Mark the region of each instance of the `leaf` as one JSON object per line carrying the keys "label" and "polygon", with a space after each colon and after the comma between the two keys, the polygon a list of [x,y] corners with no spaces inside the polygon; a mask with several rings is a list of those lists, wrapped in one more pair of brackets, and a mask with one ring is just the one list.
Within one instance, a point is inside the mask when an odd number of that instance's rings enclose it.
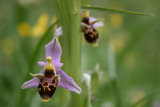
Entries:
{"label": "leaf", "polygon": [[97,11],[95,10],[99,11],[112,13],[119,14],[127,14],[140,15],[145,15],[154,16],[155,14],[144,13],[140,12],[136,12],[124,10],[120,10],[105,8],[98,7],[90,6],[83,6],[80,8],[87,10],[93,10]]}

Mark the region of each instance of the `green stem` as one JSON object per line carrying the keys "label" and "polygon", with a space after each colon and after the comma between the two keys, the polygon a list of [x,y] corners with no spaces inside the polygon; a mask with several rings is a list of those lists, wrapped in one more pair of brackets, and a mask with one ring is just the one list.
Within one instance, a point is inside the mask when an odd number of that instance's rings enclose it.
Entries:
{"label": "green stem", "polygon": [[[62,40],[63,40],[62,46],[63,52],[63,57],[62,55],[64,62],[64,71],[68,73],[69,73],[70,76],[72,76],[76,83],[81,86],[81,80],[80,82],[81,74],[81,38],[80,13],[80,4],[79,0],[57,0],[57,7],[60,14],[60,19],[62,26],[63,32],[63,36]],[[77,93],[72,93],[72,102],[71,106],[76,107],[82,107],[82,95],[76,94]]]}
{"label": "green stem", "polygon": [[112,87],[114,92],[114,95],[116,99],[116,107],[122,107],[122,101],[119,88],[117,79],[116,70],[115,62],[114,47],[114,43],[113,45],[112,40],[111,36],[109,41],[108,48],[108,57],[109,71],[109,75],[112,83]]}

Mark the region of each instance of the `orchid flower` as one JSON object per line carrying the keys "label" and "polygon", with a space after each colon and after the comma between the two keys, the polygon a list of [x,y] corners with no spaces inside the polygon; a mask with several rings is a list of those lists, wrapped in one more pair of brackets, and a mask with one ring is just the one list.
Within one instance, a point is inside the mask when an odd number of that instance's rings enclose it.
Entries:
{"label": "orchid flower", "polygon": [[[98,27],[100,27],[104,25],[102,21],[102,19],[97,19],[93,17],[89,17],[89,14],[87,17],[87,24],[84,19],[83,21],[83,17],[82,16],[81,28],[82,26],[82,31],[84,35],[86,41],[94,46],[98,46],[97,39],[98,41],[99,36],[98,35],[98,31],[95,29]],[[55,36],[57,37],[62,35],[63,34],[62,27],[63,26],[61,26],[57,28],[55,32]]]}
{"label": "orchid flower", "polygon": [[53,95],[55,91],[57,86],[59,86],[61,87],[77,93],[79,94],[81,93],[81,89],[75,82],[72,78],[73,77],[68,76],[61,68],[63,65],[64,64],[60,62],[62,51],[60,44],[57,38],[54,38],[52,41],[45,46],[46,50],[46,62],[38,62],[38,63],[43,69],[37,74],[31,74],[34,78],[24,83],[21,87],[22,89],[31,88],[38,88],[39,93],[42,99],[42,101],[47,102],[48,102]]}
{"label": "orchid flower", "polygon": [[[82,17],[85,16],[89,17],[89,23],[92,23],[94,28],[96,28],[104,26],[104,22],[103,24],[102,19],[99,19],[89,16],[89,12],[88,11],[84,11],[86,12],[82,13]],[[63,26],[61,26],[57,28],[55,32],[55,36],[61,36],[63,34],[62,27]],[[83,26],[90,27],[90,26],[82,22],[81,21],[81,26]]]}

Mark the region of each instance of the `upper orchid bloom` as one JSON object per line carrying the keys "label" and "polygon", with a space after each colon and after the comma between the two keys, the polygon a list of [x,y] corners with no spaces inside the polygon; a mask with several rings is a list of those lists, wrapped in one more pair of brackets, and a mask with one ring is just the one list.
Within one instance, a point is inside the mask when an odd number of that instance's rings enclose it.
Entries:
{"label": "upper orchid bloom", "polygon": [[97,27],[103,26],[103,24],[101,20],[103,19],[99,19],[93,18],[89,16],[89,12],[88,11],[84,11],[82,14],[82,24],[81,22],[82,26],[83,27],[81,27],[83,34],[86,41],[94,46],[98,46],[98,43],[97,42],[99,38],[99,34],[96,28]]}
{"label": "upper orchid bloom", "polygon": [[73,77],[68,76],[61,68],[61,67],[63,64],[64,63],[60,63],[61,56],[62,52],[62,50],[57,38],[54,38],[52,41],[45,46],[46,50],[46,62],[38,62],[38,63],[43,69],[37,74],[31,74],[34,78],[24,83],[21,87],[22,89],[31,88],[38,88],[39,93],[42,99],[42,101],[46,102],[50,101],[49,100],[53,95],[55,91],[57,86],[59,86],[61,87],[77,93],[79,94],[81,93],[81,89],[75,82],[72,78]]}
{"label": "upper orchid bloom", "polygon": [[[82,13],[82,20],[84,16],[85,17],[88,17],[89,19],[89,23],[92,23],[94,28],[96,28],[104,26],[104,22],[103,24],[102,19],[99,19],[89,16],[89,12],[87,11],[86,11]],[[55,36],[61,36],[63,34],[62,30],[62,26],[61,26],[57,28],[55,32]],[[82,23],[81,21],[81,26],[87,26],[83,21]],[[89,27],[89,24],[88,26]]]}
{"label": "upper orchid bloom", "polygon": [[[81,25],[81,29],[83,33],[84,37],[86,41],[94,46],[98,46],[98,43],[97,43],[99,36],[99,34],[96,28],[99,27],[103,26],[104,25],[102,21],[104,19],[97,19],[89,16],[89,12],[88,11],[84,11],[82,14]],[[63,34],[61,25],[60,27],[56,29],[55,36],[59,36]]]}

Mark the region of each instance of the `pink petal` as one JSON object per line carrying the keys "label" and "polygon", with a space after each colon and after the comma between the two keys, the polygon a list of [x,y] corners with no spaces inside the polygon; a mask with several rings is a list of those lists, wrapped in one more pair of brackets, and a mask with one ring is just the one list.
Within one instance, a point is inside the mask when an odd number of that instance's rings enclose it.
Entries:
{"label": "pink petal", "polygon": [[55,34],[56,37],[61,36],[63,34],[62,30],[62,26],[60,26],[60,27],[56,29]]}
{"label": "pink petal", "polygon": [[54,64],[53,62],[53,64],[55,68],[56,69],[60,69],[63,65],[63,63],[58,63]]}
{"label": "pink petal", "polygon": [[41,65],[39,66],[44,68],[47,63],[45,62],[40,61],[39,60],[38,64]]}
{"label": "pink petal", "polygon": [[24,83],[21,87],[22,89],[31,88],[37,88],[40,81],[38,78],[34,78]]}
{"label": "pink petal", "polygon": [[[35,77],[35,78],[32,79],[24,83],[21,87],[22,89],[31,88],[37,88],[40,81],[39,79]],[[43,71],[42,69],[39,73],[39,74],[43,74],[44,69]]]}
{"label": "pink petal", "polygon": [[[104,26],[104,23],[101,21],[98,22],[93,24],[93,27],[97,28],[95,27],[100,27]],[[90,23],[96,20],[98,20],[98,19],[91,17],[89,19]]]}
{"label": "pink petal", "polygon": [[57,69],[57,75],[60,75],[60,82],[59,86],[61,87],[69,90],[75,92],[79,94],[82,92],[80,87],[78,86],[72,78],[73,77],[68,76],[63,70],[59,69],[58,71]]}
{"label": "pink petal", "polygon": [[[58,69],[62,67],[63,65],[63,63],[52,63],[56,70],[57,69]],[[42,67],[44,68],[47,64],[46,62],[39,61],[38,64]]]}
{"label": "pink petal", "polygon": [[52,59],[52,63],[60,63],[60,62],[62,51],[60,44],[57,38],[55,38],[45,46],[46,50],[46,59],[49,55]]}

